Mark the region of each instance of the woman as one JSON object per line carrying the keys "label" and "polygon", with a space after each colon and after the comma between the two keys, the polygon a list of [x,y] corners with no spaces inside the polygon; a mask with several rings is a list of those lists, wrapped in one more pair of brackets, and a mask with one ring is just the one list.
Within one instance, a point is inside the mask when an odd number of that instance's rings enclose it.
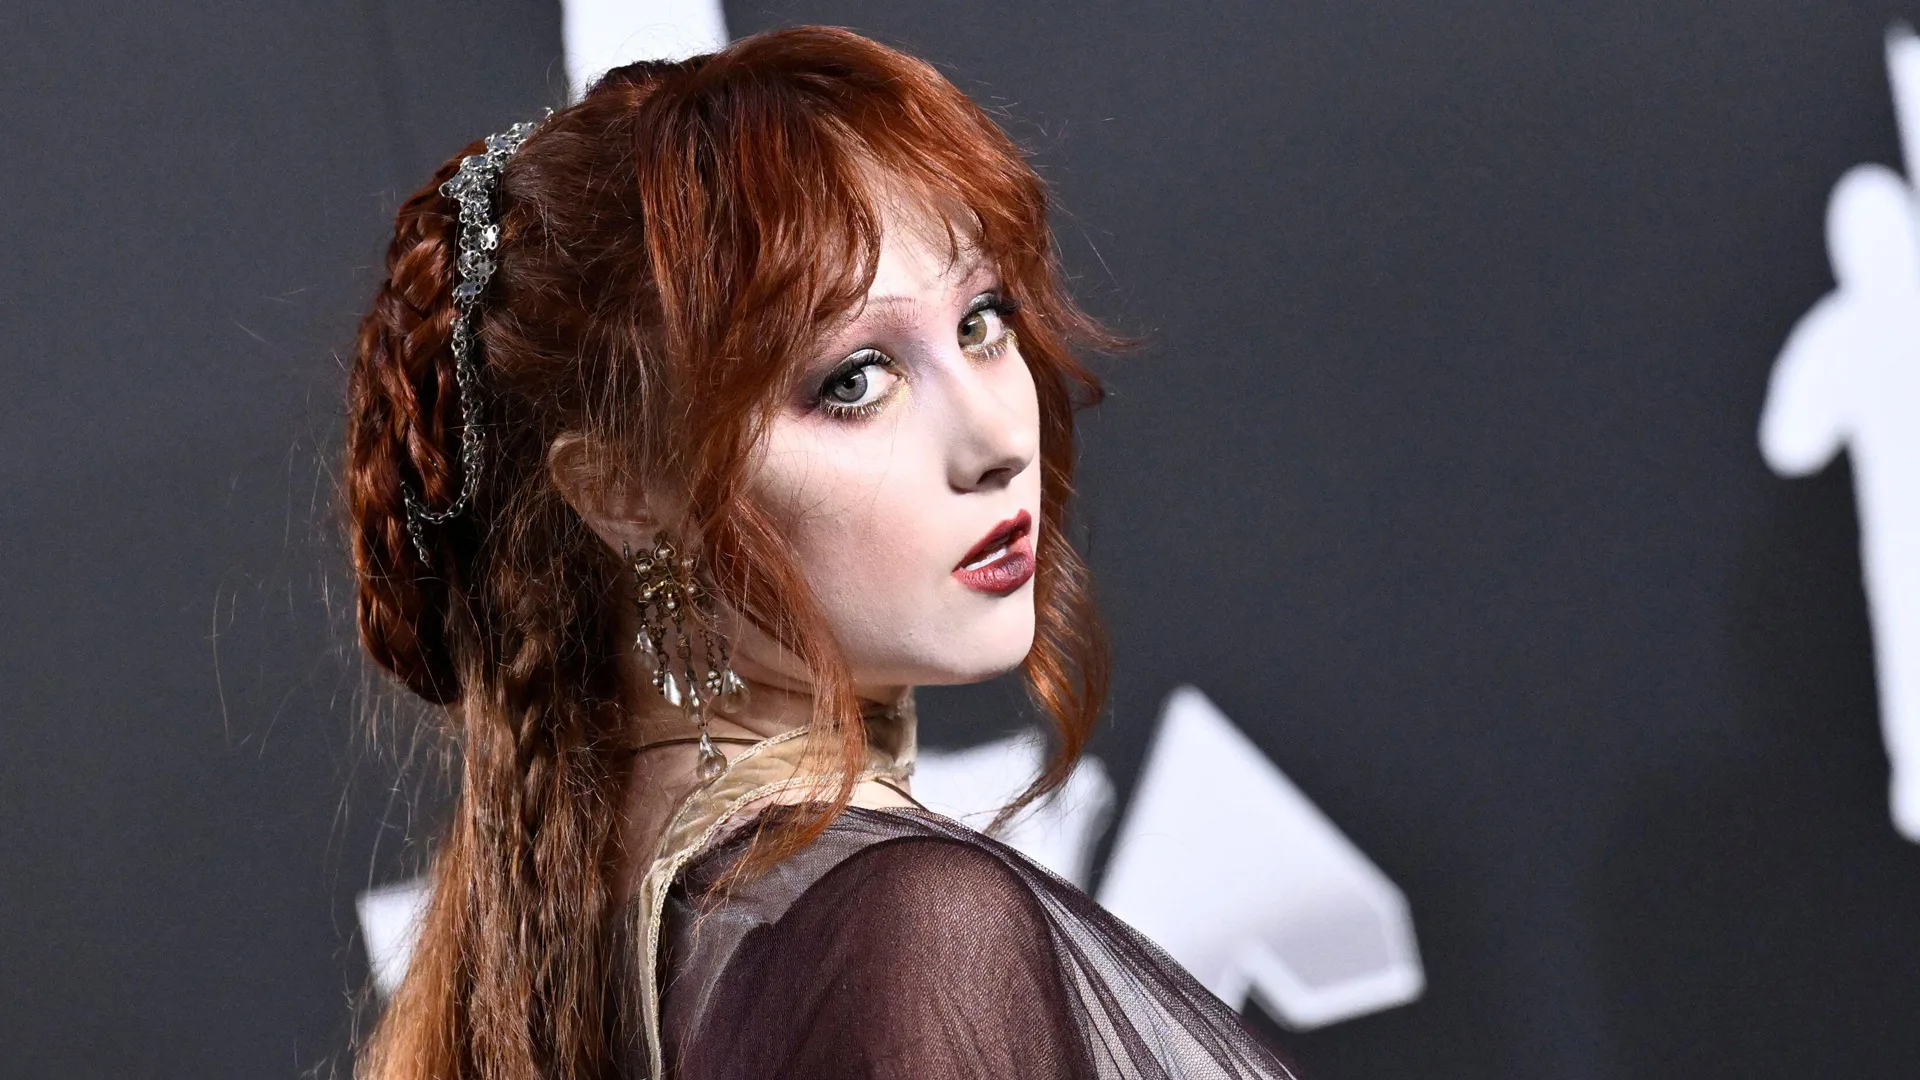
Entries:
{"label": "woman", "polygon": [[461,755],[461,787],[418,950],[362,1062],[372,1078],[1285,1076],[1227,1007],[1081,894],[992,840],[918,807],[910,795],[914,685],[977,682],[1018,666],[1056,731],[1057,752],[1019,806],[1063,782],[1102,704],[1107,664],[1081,562],[1060,530],[1072,476],[1072,411],[1099,393],[1068,347],[1105,341],[1058,287],[1039,180],[990,119],[928,66],[842,30],[793,29],[744,40],[713,56],[611,71],[577,104],[451,162],[399,211],[386,280],[361,328],[351,381],[347,484],[363,643],[377,663],[446,714]]}

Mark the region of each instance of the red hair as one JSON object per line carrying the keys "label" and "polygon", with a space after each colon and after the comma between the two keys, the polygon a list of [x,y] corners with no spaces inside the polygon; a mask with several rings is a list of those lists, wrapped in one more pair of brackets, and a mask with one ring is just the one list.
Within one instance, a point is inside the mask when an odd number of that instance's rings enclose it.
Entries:
{"label": "red hair", "polygon": [[481,307],[484,471],[468,513],[428,533],[433,556],[424,564],[407,536],[402,485],[445,507],[457,492],[458,403],[450,348],[456,209],[439,191],[457,156],[399,210],[384,282],[361,326],[350,382],[346,488],[362,640],[372,659],[445,713],[462,755],[461,785],[450,834],[435,859],[435,891],[411,967],[362,1064],[382,1080],[615,1075],[620,1027],[612,928],[626,730],[618,702],[619,605],[630,602],[622,565],[562,498],[547,470],[547,450],[560,435],[583,435],[601,476],[671,484],[688,508],[680,532],[701,555],[719,595],[805,661],[816,686],[814,726],[838,795],[799,818],[763,852],[771,861],[810,841],[846,803],[865,745],[849,673],[786,541],[747,493],[749,458],[782,388],[828,325],[854,307],[870,287],[882,239],[874,170],[942,210],[994,264],[1020,308],[1011,318],[1039,392],[1043,520],[1035,580],[1036,640],[1022,668],[1033,699],[1053,721],[1055,754],[1017,806],[1059,787],[1080,752],[1105,697],[1108,658],[1082,562],[1062,530],[1073,472],[1073,413],[1101,393],[1071,348],[1112,343],[1064,294],[1052,251],[1044,187],[1017,148],[984,112],[928,65],[844,30],[800,27],[746,38],[711,56],[619,68],[541,125],[507,166],[495,202],[501,213],[500,268]]}

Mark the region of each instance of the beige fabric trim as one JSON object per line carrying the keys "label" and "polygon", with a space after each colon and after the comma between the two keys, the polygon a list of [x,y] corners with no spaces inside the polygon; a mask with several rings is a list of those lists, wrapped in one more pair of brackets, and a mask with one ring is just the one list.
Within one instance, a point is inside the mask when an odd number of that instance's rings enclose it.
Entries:
{"label": "beige fabric trim", "polygon": [[[801,727],[770,737],[733,756],[725,772],[687,796],[665,830],[635,899],[643,951],[640,958],[642,1025],[649,1063],[647,1076],[658,1080],[665,1075],[660,1027],[660,944],[666,895],[685,866],[714,843],[730,824],[745,824],[755,803],[771,795],[816,784],[817,778],[800,770],[807,728]],[[911,775],[916,745],[914,718],[910,700],[893,714],[894,723],[869,724],[868,768],[856,775],[855,781],[903,781]],[[911,799],[903,789],[888,782],[888,786]]]}

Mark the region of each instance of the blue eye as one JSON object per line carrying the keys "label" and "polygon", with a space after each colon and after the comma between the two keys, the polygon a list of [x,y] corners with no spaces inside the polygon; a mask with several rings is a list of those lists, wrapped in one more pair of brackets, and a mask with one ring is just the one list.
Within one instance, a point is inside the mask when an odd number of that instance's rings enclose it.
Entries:
{"label": "blue eye", "polygon": [[843,418],[866,414],[878,408],[884,401],[899,378],[890,359],[875,349],[863,349],[851,355],[826,377],[816,395],[816,405],[833,415]]}
{"label": "blue eye", "polygon": [[864,404],[871,388],[875,381],[867,375],[870,366],[856,369],[837,376],[826,388],[825,396],[834,403],[851,406]]}

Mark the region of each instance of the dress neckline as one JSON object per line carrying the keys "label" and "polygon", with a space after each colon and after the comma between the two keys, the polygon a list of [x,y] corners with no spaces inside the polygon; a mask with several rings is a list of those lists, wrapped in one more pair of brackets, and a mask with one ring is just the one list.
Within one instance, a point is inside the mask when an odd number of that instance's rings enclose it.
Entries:
{"label": "dress neckline", "polygon": [[[667,893],[691,860],[752,819],[770,795],[821,785],[820,776],[804,768],[809,728],[804,725],[751,743],[729,757],[725,768],[689,793],[670,817],[635,896],[633,916],[639,947],[641,1030],[646,1045],[649,1079],[662,1080],[664,1064],[660,1027],[660,948]],[[910,694],[884,713],[865,716],[868,748],[866,766],[856,774],[855,782],[878,781],[913,799],[899,784],[911,776],[917,747],[917,722]]]}

